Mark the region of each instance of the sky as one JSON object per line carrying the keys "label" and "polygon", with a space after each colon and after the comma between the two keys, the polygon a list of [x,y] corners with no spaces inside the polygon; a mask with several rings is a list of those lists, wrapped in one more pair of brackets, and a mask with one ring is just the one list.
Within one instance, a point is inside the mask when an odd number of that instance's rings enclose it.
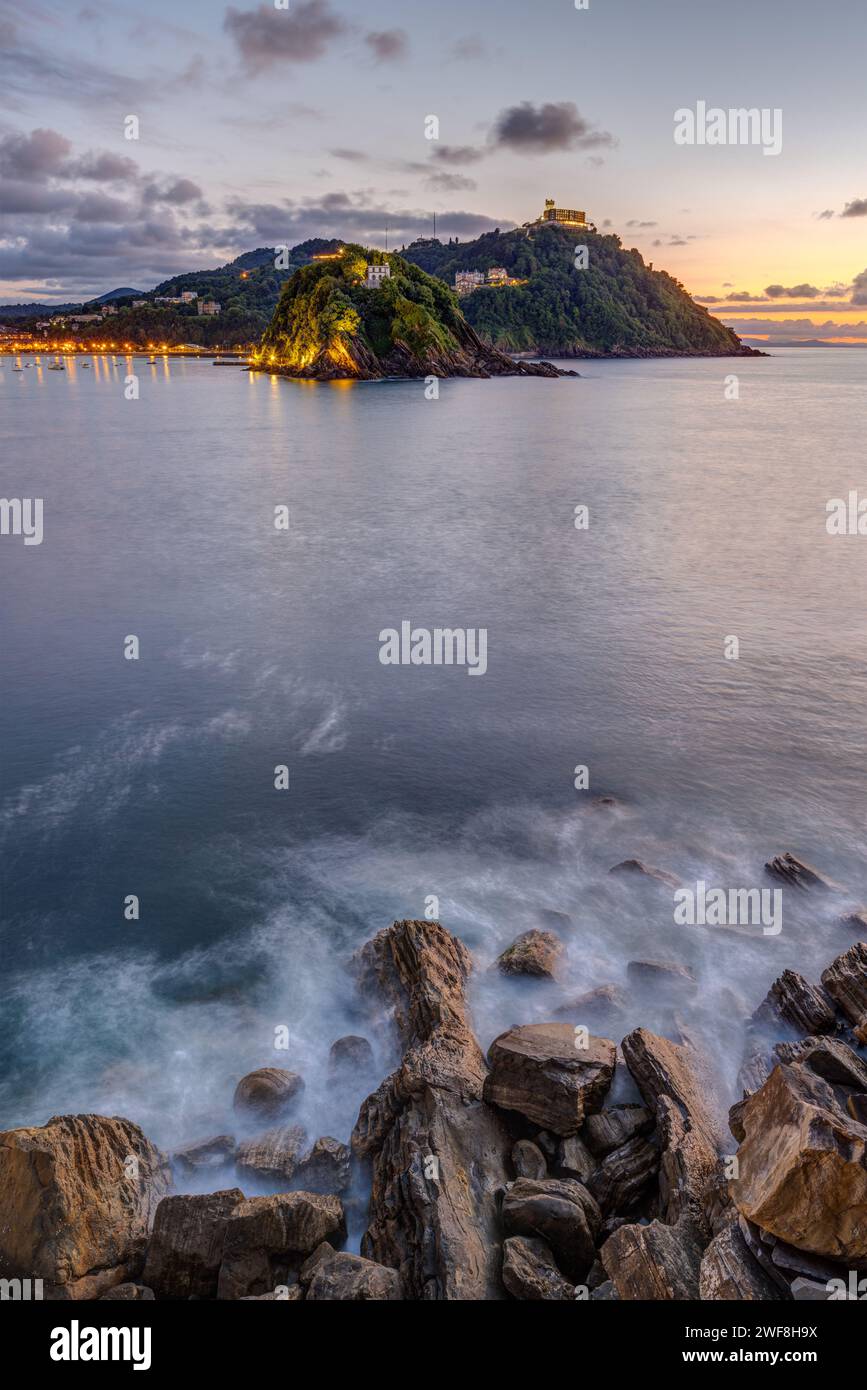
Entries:
{"label": "sky", "polygon": [[[867,4],[860,0],[637,0],[520,0],[264,0],[146,0],[28,0],[27,5],[0,0],[0,302],[79,300],[121,286],[146,290],[177,272],[219,266],[245,250],[326,235],[361,241],[392,248],[433,232],[462,239],[536,218],[546,199],[585,211],[601,230],[614,231],[741,332],[778,341],[790,336],[867,343]],[[677,111],[708,107],[779,111],[780,153],[767,155],[760,144],[676,143]]]}

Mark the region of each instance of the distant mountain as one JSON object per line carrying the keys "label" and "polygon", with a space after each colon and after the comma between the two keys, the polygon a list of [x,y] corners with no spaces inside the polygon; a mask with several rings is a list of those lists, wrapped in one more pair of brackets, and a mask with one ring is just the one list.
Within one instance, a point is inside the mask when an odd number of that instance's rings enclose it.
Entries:
{"label": "distant mountain", "polygon": [[18,319],[37,318],[44,318],[59,313],[73,313],[81,309],[81,303],[50,304],[38,302],[16,304],[0,305],[0,322]]}
{"label": "distant mountain", "polygon": [[85,301],[88,303],[100,304],[109,303],[115,300],[130,298],[139,298],[144,297],[144,292],[130,288],[120,288],[111,291],[91,300]]}

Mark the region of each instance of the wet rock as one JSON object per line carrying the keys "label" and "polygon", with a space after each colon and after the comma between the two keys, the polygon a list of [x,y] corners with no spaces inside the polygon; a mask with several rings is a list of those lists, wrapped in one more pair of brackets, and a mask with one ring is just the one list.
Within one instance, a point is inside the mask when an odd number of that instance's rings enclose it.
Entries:
{"label": "wet rock", "polygon": [[632,987],[645,998],[650,996],[657,1002],[676,1002],[692,998],[698,987],[698,983],[692,971],[684,965],[669,961],[657,960],[635,960],[628,963],[627,974]]}
{"label": "wet rock", "polygon": [[599,1208],[587,1188],[573,1179],[549,1179],[542,1181],[519,1179],[510,1185],[503,1199],[502,1216],[504,1230],[509,1235],[539,1238],[548,1244],[560,1269],[571,1278],[580,1279],[593,1264],[595,1253],[595,1237],[601,1223]]}
{"label": "wet rock", "polygon": [[854,935],[860,940],[864,940],[867,935],[867,908],[862,907],[856,911],[841,916],[838,921],[842,927]]}
{"label": "wet rock", "polygon": [[619,1301],[619,1296],[613,1283],[611,1280],[606,1280],[590,1292],[590,1299],[593,1301]]}
{"label": "wet rock", "polygon": [[302,1287],[306,1288],[316,1272],[321,1262],[330,1260],[337,1253],[332,1245],[325,1240],[319,1245],[301,1266],[298,1278]]}
{"label": "wet rock", "polygon": [[668,1225],[658,1220],[646,1225],[623,1225],[610,1236],[601,1249],[601,1259],[619,1298],[623,1300],[694,1300],[699,1298],[699,1282],[702,1248],[694,1226],[686,1216],[675,1225]]}
{"label": "wet rock", "polygon": [[715,1237],[707,1248],[701,1262],[699,1281],[699,1297],[705,1301],[775,1301],[781,1298],[780,1288],[765,1272],[752,1255],[737,1224],[729,1224]]}
{"label": "wet rock", "polygon": [[856,1027],[862,1024],[867,1014],[867,942],[858,942],[833,962],[822,974],[822,984],[850,1023]]}
{"label": "wet rock", "polygon": [[562,942],[553,932],[533,929],[520,935],[498,958],[497,967],[505,975],[524,975],[538,978],[555,979],[564,948]]}
{"label": "wet rock", "polygon": [[244,1199],[242,1190],[236,1188],[203,1195],[180,1195],[163,1198],[158,1207],[144,1265],[143,1282],[154,1291],[157,1299],[185,1300],[189,1298],[212,1299],[216,1297],[219,1272],[223,1257],[226,1230],[231,1214]]}
{"label": "wet rock", "polygon": [[863,1094],[851,1095],[847,1098],[847,1113],[856,1121],[863,1126],[867,1126],[867,1095]]}
{"label": "wet rock", "polygon": [[628,1000],[626,994],[618,986],[609,984],[600,986],[585,992],[554,1010],[555,1018],[567,1020],[574,1026],[585,1027],[604,1036],[620,1036],[627,1025],[628,1017]]}
{"label": "wet rock", "polygon": [[763,1050],[756,1050],[751,1053],[742,1064],[738,1074],[737,1084],[744,1097],[753,1093],[762,1086],[770,1074],[773,1065],[769,1054]]}
{"label": "wet rock", "polygon": [[629,1104],[604,1109],[586,1119],[581,1136],[590,1152],[597,1157],[602,1157],[626,1143],[637,1135],[646,1135],[653,1129],[654,1123],[653,1115],[646,1107],[635,1104]]}
{"label": "wet rock", "polygon": [[404,1296],[401,1279],[398,1271],[376,1263],[355,1254],[342,1252],[319,1261],[312,1275],[307,1292],[307,1301],[400,1301]]}
{"label": "wet rock", "polygon": [[172,1161],[185,1176],[209,1173],[229,1165],[234,1159],[236,1146],[234,1137],[230,1135],[221,1135],[188,1144],[173,1152]]}
{"label": "wet rock", "polygon": [[772,1245],[765,1243],[775,1239],[746,1219],[743,1215],[738,1215],[737,1222],[739,1231],[752,1257],[778,1289],[783,1298],[789,1297],[789,1281],[772,1260]]}
{"label": "wet rock", "polygon": [[245,1295],[238,1301],[301,1301],[304,1297],[304,1291],[299,1284],[281,1285],[274,1290],[263,1294],[251,1295]]}
{"label": "wet rock", "polygon": [[547,1175],[547,1163],[544,1155],[537,1145],[528,1140],[520,1140],[512,1147],[512,1162],[517,1176],[537,1180],[544,1179]]}
{"label": "wet rock", "polygon": [[597,1162],[584,1143],[578,1135],[571,1135],[559,1140],[556,1156],[556,1165],[560,1175],[576,1178],[585,1184],[596,1170]]}
{"label": "wet rock", "polygon": [[680,879],[667,871],[647,865],[636,857],[622,861],[609,870],[609,874],[627,877],[641,878],[665,887],[674,889],[680,887]]}
{"label": "wet rock", "polygon": [[802,1062],[812,1071],[834,1085],[850,1087],[857,1091],[867,1091],[867,1065],[853,1050],[840,1040],[823,1037],[810,1037],[799,1042],[778,1044],[774,1051],[783,1063]]}
{"label": "wet rock", "polygon": [[709,1233],[706,1203],[718,1171],[718,1155],[722,1142],[722,1127],[712,1107],[716,1089],[705,1060],[689,1040],[677,1044],[639,1028],[622,1040],[624,1057],[646,1103],[655,1116],[660,1150],[660,1198],[665,1219],[671,1225],[687,1213],[696,1228]]}
{"label": "wet rock", "polygon": [[130,1120],[93,1115],[68,1115],[51,1118],[44,1126],[21,1128],[0,1133],[0,1277],[42,1278],[47,1296],[56,1299],[95,1299],[114,1286],[136,1278],[141,1269],[149,1227],[158,1203],[172,1183],[167,1159]]}
{"label": "wet rock", "polygon": [[350,1179],[351,1152],[349,1147],[329,1136],[318,1139],[309,1152],[298,1165],[293,1178],[294,1185],[307,1192],[341,1194],[349,1187]]}
{"label": "wet rock", "polygon": [[730,1184],[731,1195],[740,1212],[757,1226],[796,1247],[840,1261],[867,1260],[867,1129],[847,1114],[832,1086],[802,1063],[777,1066],[761,1090],[742,1103],[741,1121],[744,1137],[739,1150],[739,1175]]}
{"label": "wet rock", "polygon": [[99,1301],[154,1301],[155,1295],[151,1289],[135,1283],[125,1283],[116,1286],[100,1296]]}
{"label": "wet rock", "polygon": [[372,1163],[369,1225],[361,1246],[363,1255],[400,1272],[408,1299],[475,1300],[502,1298],[498,1196],[509,1180],[505,1165],[512,1143],[501,1117],[482,1101],[486,1064],[469,1022],[464,992],[471,961],[465,947],[437,922],[404,920],[381,932],[363,948],[357,962],[361,989],[377,989],[391,1007],[405,1050],[401,1066],[362,1105],[351,1143],[355,1156]]}
{"label": "wet rock", "polygon": [[365,1037],[354,1035],[346,1035],[333,1043],[330,1049],[329,1060],[331,1071],[343,1074],[366,1074],[373,1065],[374,1057],[371,1045]]}
{"label": "wet rock", "polygon": [[502,1277],[504,1286],[514,1299],[529,1301],[564,1301],[574,1299],[575,1289],[562,1275],[556,1265],[551,1249],[543,1239],[514,1236],[504,1240]]}
{"label": "wet rock", "polygon": [[217,1296],[221,1299],[239,1299],[247,1295],[266,1293],[286,1282],[288,1272],[298,1265],[324,1241],[333,1239],[344,1240],[346,1233],[343,1205],[337,1197],[301,1192],[245,1199],[235,1207],[227,1223],[222,1264],[220,1269]]}
{"label": "wet rock", "polygon": [[296,1073],[276,1067],[268,1067],[251,1072],[241,1079],[234,1092],[233,1105],[236,1111],[261,1119],[277,1120],[283,1116],[304,1086],[303,1079]]}
{"label": "wet rock", "polygon": [[589,1181],[588,1187],[598,1204],[604,1217],[615,1211],[628,1211],[638,1200],[653,1181],[659,1168],[659,1151],[644,1138],[637,1135],[605,1157],[599,1169]]}
{"label": "wet rock", "polygon": [[837,1021],[832,999],[825,991],[811,984],[800,973],[790,970],[785,970],[772,985],[765,999],[753,1015],[753,1022],[760,1025],[775,1024],[780,1020],[790,1024],[801,1032],[808,1034],[820,1034],[832,1032]]}
{"label": "wet rock", "polygon": [[511,1028],[494,1040],[488,1052],[491,1071],[484,1083],[484,1098],[491,1104],[520,1113],[532,1122],[563,1136],[578,1132],[586,1115],[600,1107],[613,1079],[616,1050],[612,1041],[591,1036],[586,1047],[576,1048],[576,1033],[568,1024],[548,1023]]}
{"label": "wet rock", "polygon": [[302,1126],[289,1126],[275,1127],[239,1144],[237,1149],[236,1164],[238,1172],[242,1179],[251,1177],[270,1182],[286,1183],[292,1179],[299,1165],[307,1137]]}
{"label": "wet rock", "polygon": [[801,890],[842,891],[839,885],[835,883],[812,866],[786,851],[765,864],[766,873],[787,885]]}
{"label": "wet rock", "polygon": [[798,1276],[791,1285],[791,1294],[794,1301],[826,1301],[831,1297],[826,1285]]}

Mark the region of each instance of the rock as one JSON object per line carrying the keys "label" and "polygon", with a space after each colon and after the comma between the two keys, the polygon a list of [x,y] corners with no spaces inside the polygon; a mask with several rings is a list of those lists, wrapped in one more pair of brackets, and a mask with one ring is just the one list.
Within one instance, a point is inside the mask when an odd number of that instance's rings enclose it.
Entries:
{"label": "rock", "polygon": [[784,1298],[789,1297],[789,1282],[782,1272],[774,1263],[771,1257],[773,1249],[764,1242],[775,1239],[747,1220],[743,1215],[739,1215],[736,1220],[741,1235],[751,1255],[778,1289]]}
{"label": "rock", "polygon": [[304,1299],[304,1292],[299,1284],[282,1285],[277,1289],[263,1294],[253,1295],[245,1295],[238,1301],[299,1301]]}
{"label": "rock", "polygon": [[599,1108],[613,1078],[616,1050],[612,1041],[591,1036],[586,1048],[576,1048],[576,1031],[564,1022],[513,1027],[495,1039],[488,1052],[491,1071],[484,1083],[485,1100],[504,1109],[517,1111],[532,1122],[563,1136],[575,1133],[580,1129],[586,1114]]}
{"label": "rock", "polygon": [[377,987],[394,1010],[395,1024],[406,1048],[401,1066],[362,1105],[352,1139],[353,1154],[373,1164],[369,1224],[362,1243],[362,1255],[400,1271],[406,1295],[409,1299],[480,1300],[502,1298],[501,1261],[498,1195],[509,1180],[504,1161],[512,1143],[502,1119],[481,1099],[487,1067],[468,1020],[464,990],[471,963],[465,947],[437,922],[403,921],[380,933],[362,949],[358,962],[361,988]]}
{"label": "rock", "polygon": [[303,1288],[307,1288],[321,1262],[330,1260],[337,1253],[329,1242],[325,1241],[318,1246],[302,1265],[299,1272],[299,1282]]}
{"label": "rock", "polygon": [[837,1022],[833,1002],[826,992],[811,984],[800,974],[791,970],[785,970],[772,985],[765,999],[753,1015],[753,1021],[758,1024],[775,1024],[779,1019],[789,1023],[802,1033],[811,1034],[820,1034],[832,1032]]}
{"label": "rock", "polygon": [[155,1295],[151,1289],[135,1283],[125,1283],[116,1286],[100,1296],[99,1301],[154,1301]]}
{"label": "rock", "polygon": [[715,1237],[707,1248],[701,1262],[699,1281],[699,1297],[705,1301],[775,1301],[781,1298],[779,1287],[772,1281],[753,1257],[737,1224],[729,1224]]}
{"label": "rock", "polygon": [[232,1212],[245,1200],[242,1190],[236,1188],[203,1195],[178,1195],[164,1198],[158,1206],[144,1268],[143,1282],[153,1289],[157,1299],[185,1300],[189,1298],[212,1299],[216,1297],[227,1226]]}
{"label": "rock", "polygon": [[398,1271],[376,1263],[355,1254],[341,1252],[319,1262],[310,1281],[307,1293],[307,1301],[399,1301],[404,1297],[401,1279]]}
{"label": "rock", "polygon": [[850,1095],[847,1100],[847,1113],[861,1125],[867,1126],[867,1095],[863,1094],[857,1095]]}
{"label": "rock", "polygon": [[699,1280],[702,1252],[693,1224],[688,1217],[681,1217],[677,1225],[668,1225],[656,1220],[645,1226],[634,1224],[622,1226],[609,1237],[600,1251],[602,1261],[620,1300],[695,1300],[699,1298]]}
{"label": "rock", "polygon": [[768,874],[787,885],[803,890],[812,889],[839,892],[843,890],[839,886],[816,869],[787,851],[766,863],[765,869]]}
{"label": "rock", "polygon": [[370,1070],[374,1061],[373,1049],[366,1038],[355,1035],[347,1035],[335,1041],[331,1046],[329,1056],[329,1063],[332,1071],[344,1074],[364,1074]]}
{"label": "rock", "polygon": [[772,1062],[767,1053],[760,1050],[751,1053],[742,1064],[738,1073],[737,1084],[744,1098],[753,1093],[761,1087],[767,1079],[772,1069]]}
{"label": "rock", "polygon": [[173,1152],[171,1161],[186,1175],[210,1172],[231,1164],[235,1155],[235,1138],[230,1135],[221,1135],[191,1143]]}
{"label": "rock", "polygon": [[504,1240],[502,1278],[504,1286],[514,1299],[529,1301],[564,1301],[574,1299],[575,1289],[562,1275],[556,1265],[551,1249],[543,1239],[514,1236]]}
{"label": "rock", "polygon": [[826,1286],[804,1278],[800,1277],[794,1280],[791,1286],[791,1294],[794,1301],[826,1301],[830,1298],[830,1294]]}
{"label": "rock", "polygon": [[633,960],[627,964],[627,975],[634,989],[645,996],[650,995],[658,1002],[673,1002],[693,997],[698,987],[698,983],[692,971],[687,967],[675,962],[656,960]]}
{"label": "rock", "polygon": [[619,1301],[619,1296],[612,1281],[607,1279],[590,1292],[590,1299],[593,1301]]}
{"label": "rock", "polygon": [[636,1136],[649,1133],[654,1127],[653,1115],[646,1107],[635,1104],[629,1104],[604,1109],[586,1119],[581,1136],[590,1152],[597,1157],[603,1157]]}
{"label": "rock", "polygon": [[237,1111],[259,1118],[277,1120],[283,1115],[304,1086],[303,1079],[296,1073],[276,1067],[267,1067],[252,1072],[243,1077],[236,1087],[232,1104]]}
{"label": "rock", "polygon": [[513,1146],[511,1158],[517,1177],[522,1177],[534,1180],[543,1180],[547,1175],[547,1163],[544,1155],[537,1145],[528,1140],[520,1140]]}
{"label": "rock", "polygon": [[307,1192],[341,1194],[349,1187],[350,1177],[351,1151],[349,1147],[328,1136],[318,1139],[309,1152],[299,1164],[294,1174],[293,1185]]}
{"label": "rock", "polygon": [[68,1115],[51,1118],[44,1126],[21,1128],[0,1133],[0,1277],[42,1278],[50,1299],[97,1299],[111,1287],[135,1279],[141,1270],[149,1227],[158,1203],[169,1189],[171,1180],[167,1158],[145,1138],[140,1128],[126,1119],[89,1115]]}
{"label": "rock", "polygon": [[559,1140],[556,1158],[556,1165],[560,1175],[576,1178],[585,1184],[596,1170],[597,1162],[578,1135],[571,1135]]}
{"label": "rock", "polygon": [[660,1160],[658,1150],[643,1137],[636,1135],[625,1144],[607,1155],[598,1170],[589,1181],[588,1188],[596,1200],[604,1217],[613,1212],[627,1211],[642,1195],[656,1176]]}
{"label": "rock", "polygon": [[853,912],[842,915],[839,919],[840,925],[848,931],[855,934],[862,941],[867,934],[867,909],[863,907]]}
{"label": "rock", "polygon": [[856,1027],[861,1025],[867,1013],[867,942],[857,942],[846,952],[837,958],[822,974],[822,983],[847,1019]]}
{"label": "rock", "polygon": [[669,888],[677,888],[681,885],[679,878],[668,872],[655,867],[646,865],[642,860],[632,858],[623,861],[614,866],[609,870],[609,874],[630,877],[639,877]]}
{"label": "rock", "polygon": [[770,1249],[770,1256],[773,1266],[780,1271],[785,1279],[789,1281],[798,1276],[820,1280],[826,1283],[847,1273],[844,1267],[834,1262],[798,1249],[766,1233],[760,1233],[763,1239],[772,1242]]}
{"label": "rock", "polygon": [[507,1234],[541,1238],[550,1246],[559,1267],[571,1278],[579,1280],[592,1265],[595,1254],[595,1237],[601,1223],[601,1215],[594,1199],[586,1187],[572,1179],[548,1179],[538,1182],[521,1178],[511,1184],[503,1199],[502,1212],[503,1228]]}
{"label": "rock", "polygon": [[774,1051],[783,1063],[802,1062],[812,1071],[834,1085],[840,1085],[867,1092],[867,1066],[849,1046],[837,1039],[822,1037],[811,1037],[799,1042],[778,1044]]}
{"label": "rock", "polygon": [[731,1195],[740,1212],[757,1226],[800,1249],[837,1260],[855,1262],[867,1259],[867,1129],[847,1114],[832,1086],[803,1064],[778,1065],[762,1088],[742,1103],[741,1120],[744,1137],[739,1150],[739,1175],[730,1184]]}
{"label": "rock", "polygon": [[639,1028],[622,1040],[624,1057],[646,1103],[655,1115],[661,1152],[660,1169],[660,1199],[665,1220],[673,1226],[683,1214],[689,1214],[694,1225],[701,1231],[710,1231],[705,1205],[717,1175],[723,1128],[710,1108],[715,1090],[706,1063],[689,1041],[676,1044]]}
{"label": "rock", "polygon": [[609,1035],[620,1036],[627,1023],[628,1015],[628,1001],[626,995],[617,985],[601,985],[585,992],[555,1010],[555,1017],[566,1019],[574,1026],[581,1026],[605,1036]]}
{"label": "rock", "polygon": [[533,929],[520,935],[497,959],[497,968],[506,975],[523,975],[540,978],[555,979],[564,948],[562,943],[554,932]]}
{"label": "rock", "polygon": [[222,1264],[220,1269],[217,1296],[221,1299],[240,1299],[246,1295],[266,1293],[287,1282],[287,1274],[322,1243],[336,1237],[342,1242],[346,1234],[344,1210],[339,1198],[318,1194],[293,1192],[243,1200],[235,1207],[227,1224]]}
{"label": "rock", "polygon": [[288,1183],[296,1173],[307,1138],[305,1130],[299,1125],[272,1128],[238,1145],[236,1160],[237,1170],[242,1179],[250,1177],[271,1182]]}

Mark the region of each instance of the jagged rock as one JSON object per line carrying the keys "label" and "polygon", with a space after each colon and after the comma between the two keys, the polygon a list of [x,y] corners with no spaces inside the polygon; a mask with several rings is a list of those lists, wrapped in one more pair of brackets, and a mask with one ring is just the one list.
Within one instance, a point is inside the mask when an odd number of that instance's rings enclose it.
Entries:
{"label": "jagged rock", "polygon": [[401,1279],[398,1271],[376,1263],[355,1254],[342,1252],[319,1261],[310,1280],[307,1295],[307,1301],[400,1301],[404,1296]]}
{"label": "jagged rock", "polygon": [[556,1157],[556,1165],[561,1175],[576,1178],[585,1184],[596,1170],[597,1162],[578,1135],[571,1135],[559,1140]]}
{"label": "jagged rock", "polygon": [[587,1288],[591,1291],[607,1281],[607,1275],[601,1260],[597,1257],[587,1274],[584,1282]]}
{"label": "jagged rock", "polygon": [[572,1279],[580,1279],[593,1263],[595,1252],[595,1237],[601,1223],[601,1216],[597,1204],[588,1189],[574,1179],[548,1179],[541,1181],[519,1179],[510,1185],[503,1198],[502,1213],[503,1226],[506,1234],[540,1238],[550,1246],[559,1267]]}
{"label": "jagged rock", "polygon": [[566,1019],[574,1026],[581,1026],[605,1036],[609,1035],[620,1036],[628,1020],[628,998],[618,986],[609,984],[596,987],[578,996],[555,1010],[555,1017]]}
{"label": "jagged rock", "polygon": [[755,1051],[749,1055],[743,1063],[738,1073],[737,1084],[744,1097],[753,1093],[761,1087],[767,1079],[772,1069],[772,1063],[767,1053],[763,1051]]}
{"label": "jagged rock", "polygon": [[765,868],[767,873],[785,884],[802,890],[813,889],[838,892],[842,891],[841,887],[813,867],[790,853],[785,852],[766,863]]}
{"label": "jagged rock", "polygon": [[842,915],[839,919],[840,926],[853,933],[862,941],[867,933],[867,908],[862,907],[856,911]]}
{"label": "jagged rock", "polygon": [[605,1109],[587,1118],[584,1124],[581,1136],[590,1152],[598,1157],[603,1157],[636,1136],[649,1133],[653,1128],[654,1123],[653,1116],[646,1107],[635,1104],[628,1104]]}
{"label": "jagged rock", "polygon": [[695,1228],[688,1217],[681,1217],[677,1225],[668,1225],[656,1220],[645,1226],[635,1224],[622,1226],[609,1237],[600,1251],[602,1261],[619,1298],[623,1300],[696,1300],[699,1296],[699,1278],[702,1250]]}
{"label": "jagged rock", "polygon": [[157,1299],[215,1298],[227,1225],[232,1212],[244,1198],[242,1190],[235,1188],[204,1195],[180,1195],[163,1198],[158,1207],[144,1265],[143,1282],[154,1290]]}
{"label": "jagged rock", "polygon": [[172,1162],[186,1175],[205,1173],[219,1169],[231,1163],[235,1154],[235,1138],[230,1135],[220,1135],[204,1140],[198,1141],[185,1145],[172,1153]]}
{"label": "jagged rock", "polygon": [[303,1127],[296,1125],[273,1128],[239,1144],[237,1149],[236,1166],[241,1177],[253,1177],[267,1181],[286,1182],[292,1179],[298,1168],[307,1137]]}
{"label": "jagged rock", "polygon": [[665,1220],[672,1225],[686,1212],[699,1230],[710,1231],[705,1205],[718,1171],[718,1155],[722,1140],[722,1129],[711,1108],[715,1087],[704,1060],[689,1041],[676,1044],[639,1028],[622,1040],[624,1057],[646,1103],[655,1114],[661,1154],[660,1167],[660,1197]]}
{"label": "jagged rock", "polygon": [[611,1280],[606,1280],[590,1292],[590,1299],[593,1301],[619,1301],[619,1296],[613,1283]]}
{"label": "jagged rock", "polygon": [[715,1236],[706,1250],[701,1262],[699,1281],[699,1297],[705,1301],[729,1300],[740,1301],[777,1301],[781,1296],[779,1288],[752,1256],[737,1224],[730,1224]]}
{"label": "jagged rock", "polygon": [[730,1186],[733,1199],[740,1212],[759,1227],[801,1249],[837,1260],[867,1260],[867,1129],[847,1114],[832,1086],[802,1063],[776,1066],[765,1086],[741,1104],[741,1124],[744,1136],[738,1155],[739,1173]]}
{"label": "jagged rock", "polygon": [[330,1049],[329,1060],[332,1071],[343,1073],[367,1073],[374,1061],[372,1046],[366,1038],[355,1035],[347,1035],[333,1042]]}
{"label": "jagged rock", "polygon": [[363,1103],[351,1142],[356,1157],[372,1161],[372,1181],[369,1223],[361,1253],[400,1272],[408,1299],[478,1300],[502,1298],[498,1195],[509,1179],[504,1162],[512,1144],[502,1118],[482,1101],[485,1061],[468,1021],[464,990],[471,962],[465,947],[437,922],[404,920],[381,932],[363,948],[358,961],[361,988],[375,984],[393,1007],[396,1025],[406,1049],[400,1068]]}
{"label": "jagged rock", "polygon": [[547,1175],[547,1163],[544,1155],[537,1145],[528,1140],[520,1140],[512,1147],[512,1162],[517,1176],[537,1180],[544,1179]]}
{"label": "jagged rock", "polygon": [[322,1243],[336,1237],[342,1241],[346,1234],[344,1210],[339,1198],[318,1194],[294,1192],[242,1200],[233,1210],[226,1226],[224,1250],[219,1276],[217,1297],[221,1299],[239,1299],[250,1294],[265,1293],[286,1282],[287,1273]]}
{"label": "jagged rock", "polygon": [[307,1192],[340,1194],[348,1188],[350,1180],[351,1151],[349,1147],[329,1136],[318,1139],[309,1152],[298,1165],[293,1178],[294,1185]]}
{"label": "jagged rock", "polygon": [[863,1094],[851,1095],[847,1098],[847,1113],[861,1125],[867,1126],[867,1095]]}
{"label": "jagged rock", "polygon": [[555,979],[563,952],[563,944],[554,932],[533,929],[520,935],[497,959],[497,968],[506,975],[523,975],[540,978]]}
{"label": "jagged rock", "polygon": [[298,1277],[302,1287],[306,1288],[321,1263],[329,1260],[337,1253],[332,1245],[325,1240],[319,1245],[301,1266]]}
{"label": "jagged rock", "polygon": [[791,1288],[791,1294],[794,1301],[826,1301],[831,1297],[826,1286],[802,1277],[794,1279]]}
{"label": "jagged rock", "polygon": [[634,989],[644,995],[650,995],[658,1002],[673,1002],[688,999],[694,995],[698,987],[698,983],[692,971],[687,967],[676,962],[657,960],[633,960],[627,964],[627,975]]}
{"label": "jagged rock", "polygon": [[503,1246],[503,1284],[512,1297],[521,1300],[539,1300],[564,1301],[574,1299],[575,1289],[562,1275],[556,1265],[551,1249],[543,1239],[514,1236],[505,1240]]}
{"label": "jagged rock", "polygon": [[639,877],[669,888],[677,888],[681,885],[679,878],[667,871],[648,865],[636,858],[631,858],[618,863],[609,870],[609,874],[614,875],[632,877]]}
{"label": "jagged rock", "polygon": [[797,1276],[801,1276],[820,1280],[826,1282],[846,1274],[845,1268],[837,1263],[798,1249],[766,1233],[761,1233],[763,1240],[771,1241],[771,1261],[775,1268],[779,1269],[785,1279],[790,1280]]}
{"label": "jagged rock", "polygon": [[586,1114],[599,1108],[612,1082],[616,1053],[615,1045],[611,1041],[590,1036],[587,1047],[576,1048],[576,1033],[568,1024],[549,1023],[513,1027],[494,1040],[487,1055],[492,1069],[484,1084],[484,1096],[487,1101],[504,1109],[517,1111],[533,1122],[563,1136],[578,1132]]}
{"label": "jagged rock", "polygon": [[837,1039],[822,1037],[810,1037],[796,1043],[780,1043],[774,1050],[783,1063],[802,1062],[811,1070],[832,1084],[850,1087],[858,1091],[867,1091],[867,1066],[849,1046]]}
{"label": "jagged rock", "polygon": [[736,1220],[741,1235],[751,1255],[778,1289],[783,1298],[789,1297],[789,1284],[782,1272],[772,1261],[772,1247],[765,1243],[767,1239],[775,1239],[746,1219],[743,1215],[739,1215]]}
{"label": "jagged rock", "polygon": [[614,1211],[626,1211],[634,1204],[654,1179],[659,1167],[659,1151],[643,1137],[636,1135],[625,1144],[608,1154],[603,1160],[599,1169],[589,1181],[588,1187],[598,1204],[604,1216]]}
{"label": "jagged rock", "polygon": [[232,1103],[236,1110],[258,1118],[276,1120],[283,1116],[304,1085],[303,1079],[296,1073],[276,1067],[267,1067],[252,1072],[243,1077],[236,1087]]}
{"label": "jagged rock", "polygon": [[151,1289],[135,1283],[125,1283],[116,1286],[100,1296],[99,1301],[154,1301],[155,1295]]}
{"label": "jagged rock", "polygon": [[858,942],[834,961],[822,974],[822,983],[847,1019],[856,1027],[862,1024],[867,1014],[867,942]]}
{"label": "jagged rock", "polygon": [[833,1002],[826,992],[811,984],[799,973],[787,969],[774,981],[765,999],[752,1016],[756,1024],[776,1023],[779,1019],[787,1022],[803,1033],[820,1034],[832,1032],[837,1022]]}
{"label": "jagged rock", "polygon": [[115,1285],[133,1280],[141,1270],[148,1229],[158,1203],[172,1184],[168,1160],[144,1135],[139,1127],[126,1119],[89,1115],[66,1115],[51,1118],[44,1126],[21,1128],[0,1133],[0,1277],[42,1278],[50,1299],[95,1299]]}

